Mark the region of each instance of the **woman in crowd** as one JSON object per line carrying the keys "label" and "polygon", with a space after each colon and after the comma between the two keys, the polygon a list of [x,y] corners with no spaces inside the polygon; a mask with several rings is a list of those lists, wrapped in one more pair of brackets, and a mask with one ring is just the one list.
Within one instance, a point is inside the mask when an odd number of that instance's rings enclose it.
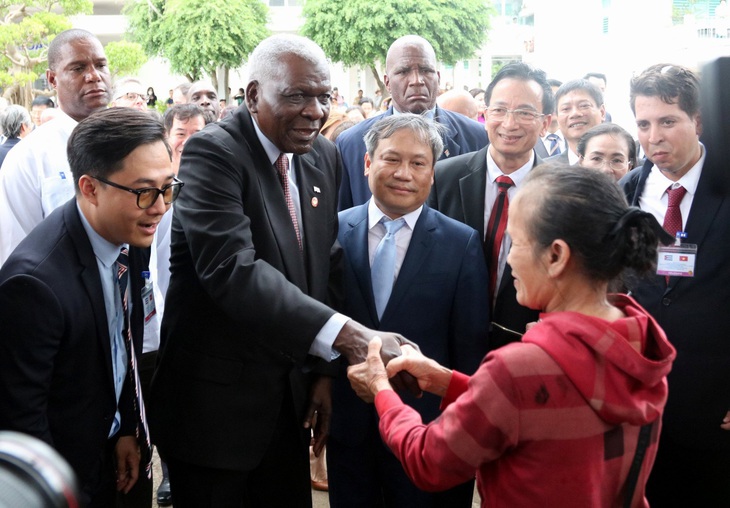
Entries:
{"label": "woman in crowd", "polygon": [[636,143],[632,136],[624,129],[617,124],[609,123],[600,123],[584,133],[579,142],[577,148],[581,166],[600,170],[610,175],[617,181],[629,171],[636,166]]}
{"label": "woman in crowd", "polygon": [[[408,347],[385,368],[379,357],[379,338],[372,341],[367,362],[350,368],[348,375],[359,396],[375,400],[382,437],[401,462],[410,478],[422,489],[433,491],[450,488],[476,475],[483,507],[550,506],[570,507],[647,506],[643,490],[656,453],[661,417],[667,394],[666,377],[676,353],[653,318],[628,295],[608,295],[607,284],[626,268],[646,273],[654,269],[658,240],[672,241],[650,214],[628,206],[620,189],[606,174],[563,165],[543,165],[533,170],[510,205],[508,231],[513,242],[507,259],[512,269],[519,303],[543,312],[521,341],[490,352],[472,378],[443,367]],[[423,390],[442,396],[443,415],[428,425],[423,425],[418,414],[400,400],[387,379],[403,369],[415,376]],[[634,480],[628,478],[633,461],[638,463]]]}
{"label": "woman in crowd", "polygon": [[153,87],[149,87],[147,91],[147,106],[150,108],[155,108],[157,100],[157,96],[155,94]]}

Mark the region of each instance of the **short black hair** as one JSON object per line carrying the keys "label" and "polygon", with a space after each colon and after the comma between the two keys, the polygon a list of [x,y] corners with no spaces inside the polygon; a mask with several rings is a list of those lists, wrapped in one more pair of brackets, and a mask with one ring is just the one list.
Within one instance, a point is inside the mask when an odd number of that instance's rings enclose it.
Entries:
{"label": "short black hair", "polygon": [[189,104],[176,104],[169,108],[165,111],[163,119],[165,131],[169,134],[172,127],[173,123],[176,118],[181,121],[186,121],[193,117],[200,116],[206,119],[205,112],[201,107],[196,104],[187,103]]}
{"label": "short black hair", "polygon": [[558,90],[555,93],[555,99],[556,111],[559,106],[559,101],[561,98],[569,93],[577,91],[584,91],[588,93],[595,102],[597,107],[600,108],[604,103],[603,93],[601,91],[596,85],[584,79],[575,79],[567,82],[560,86]]}
{"label": "short black hair", "polygon": [[605,74],[604,73],[594,72],[588,72],[583,78],[583,79],[588,80],[591,78],[595,78],[603,80],[606,85],[607,83],[607,78]]}
{"label": "short black hair", "polygon": [[503,66],[497,73],[486,89],[485,94],[485,104],[489,107],[493,90],[497,83],[504,79],[510,78],[525,81],[534,81],[539,84],[542,89],[542,114],[552,114],[554,110],[554,102],[552,90],[547,81],[546,72],[519,61],[512,61]]}
{"label": "short black hair", "polygon": [[36,96],[31,103],[31,107],[36,106],[45,106],[48,108],[54,108],[55,104],[51,98],[46,96]]}
{"label": "short black hair", "polygon": [[73,174],[75,188],[78,193],[80,176],[85,175],[105,178],[122,169],[124,159],[139,146],[160,142],[164,143],[169,155],[171,151],[166,139],[164,125],[147,113],[130,108],[108,108],[94,113],[79,123],[72,132],[67,145],[67,154],[69,165]]}

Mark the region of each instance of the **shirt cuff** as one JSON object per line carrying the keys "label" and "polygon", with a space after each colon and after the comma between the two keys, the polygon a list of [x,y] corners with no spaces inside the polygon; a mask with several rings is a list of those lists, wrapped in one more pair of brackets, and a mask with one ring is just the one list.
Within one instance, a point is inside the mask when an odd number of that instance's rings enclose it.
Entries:
{"label": "shirt cuff", "polygon": [[329,362],[339,357],[340,353],[333,349],[333,344],[341,330],[350,318],[340,313],[335,313],[325,324],[317,335],[309,350],[310,354],[324,359]]}

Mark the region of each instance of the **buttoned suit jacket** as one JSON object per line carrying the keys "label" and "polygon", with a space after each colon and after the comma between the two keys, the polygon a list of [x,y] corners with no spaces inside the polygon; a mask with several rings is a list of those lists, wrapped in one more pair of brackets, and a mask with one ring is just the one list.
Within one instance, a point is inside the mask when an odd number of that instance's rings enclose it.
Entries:
{"label": "buttoned suit jacket", "polygon": [[[425,205],[415,226],[409,246],[382,318],[378,319],[373,295],[368,245],[368,203],[343,211],[339,215],[340,227],[339,240],[344,252],[345,296],[343,312],[357,321],[373,329],[400,333],[418,344],[424,354],[442,364],[469,374],[474,372],[486,353],[489,318],[488,283],[486,266],[482,253],[480,235],[473,229],[447,217]],[[344,364],[333,390],[333,412],[331,435],[344,442],[361,443],[377,424],[377,417],[372,404],[366,404],[357,397],[347,381]],[[405,400],[420,412],[425,421],[432,421],[439,413],[440,399],[427,393],[419,399],[402,393]]]}
{"label": "buttoned suit jacket", "polygon": [[303,367],[315,336],[335,312],[323,303],[327,297],[331,263],[337,259],[337,187],[341,170],[340,157],[334,145],[320,135],[309,153],[293,156],[301,207],[300,224],[303,230],[303,253],[299,247],[277,172],[258,139],[250,113],[243,105],[224,121],[209,125],[187,141],[179,173],[186,185],[175,204],[172,226],[171,277],[167,294],[158,367],[152,381],[150,412],[151,432],[161,453],[198,466],[244,471],[257,467],[269,444],[284,397],[290,391],[301,422],[308,393]]}
{"label": "buttoned suit jacket", "polygon": [[[111,345],[101,280],[95,256],[77,210],[76,199],[72,199],[40,223],[17,247],[0,270],[0,428],[25,432],[50,444],[69,462],[78,476],[81,488],[87,494],[95,489],[102,471],[102,463],[117,405],[113,376]],[[133,303],[140,311],[133,314],[130,322],[136,350],[141,354],[143,325],[141,307],[142,270],[148,269],[142,260],[150,257],[140,249],[130,248],[130,293],[134,298]],[[136,434],[137,419],[133,404],[134,390],[128,375],[119,402],[121,426],[118,436]]]}
{"label": "buttoned suit jacket", "polygon": [[[460,222],[467,224],[482,234],[485,230],[484,218],[485,204],[485,193],[487,177],[487,165],[486,158],[488,146],[479,151],[438,162],[435,168],[434,182],[428,201],[429,206]],[[519,305],[516,299],[516,293],[510,266],[505,263],[502,279],[499,285],[491,319],[500,325],[516,332],[524,333],[526,324],[537,320],[539,312]],[[490,332],[490,349],[494,349],[507,343],[516,341],[520,338],[493,326]],[[543,162],[536,156],[533,167]]]}
{"label": "buttoned suit jacket", "polygon": [[[721,429],[720,424],[730,406],[730,341],[726,317],[730,308],[730,186],[727,181],[727,161],[712,160],[714,154],[708,153],[686,223],[684,243],[698,245],[694,277],[670,277],[668,285],[663,276],[651,276],[631,286],[632,296],[652,314],[677,350],[677,357],[668,378],[669,394],[663,417],[662,432],[690,448],[697,449],[730,450],[730,433]],[[629,172],[620,182],[631,205],[638,206],[653,164],[648,160],[644,165]]]}
{"label": "buttoned suit jacket", "polygon": [[[393,106],[382,114],[368,119],[343,132],[337,139],[336,143],[342,155],[344,168],[339,195],[339,210],[343,210],[365,203],[371,196],[367,178],[364,174],[364,159],[366,148],[363,139],[365,135],[378,120],[393,115]],[[434,120],[445,127],[447,131],[443,134],[444,148],[440,160],[478,150],[486,145],[488,141],[487,135],[483,125],[462,115],[435,106]]]}

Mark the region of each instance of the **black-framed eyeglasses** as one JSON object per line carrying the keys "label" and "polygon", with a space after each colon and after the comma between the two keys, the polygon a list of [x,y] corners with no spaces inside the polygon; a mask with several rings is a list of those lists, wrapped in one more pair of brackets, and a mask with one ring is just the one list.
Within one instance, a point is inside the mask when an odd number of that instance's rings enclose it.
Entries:
{"label": "black-framed eyeglasses", "polygon": [[173,182],[161,188],[152,187],[148,187],[137,189],[126,187],[97,176],[91,176],[95,179],[110,186],[136,194],[137,198],[136,203],[139,208],[144,210],[153,206],[156,202],[159,196],[162,195],[165,204],[172,204],[177,198],[181,189],[185,184],[175,176]]}

